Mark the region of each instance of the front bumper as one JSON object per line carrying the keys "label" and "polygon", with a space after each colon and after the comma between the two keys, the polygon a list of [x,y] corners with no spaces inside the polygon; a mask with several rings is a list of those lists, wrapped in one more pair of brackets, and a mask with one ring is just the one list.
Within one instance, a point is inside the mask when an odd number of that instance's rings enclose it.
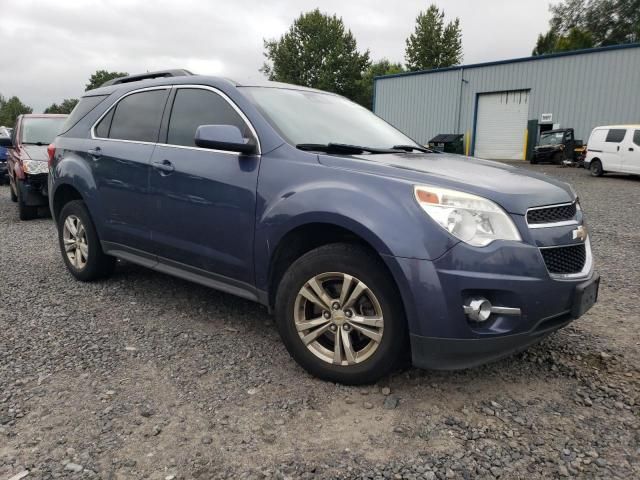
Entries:
{"label": "front bumper", "polygon": [[[392,268],[399,284],[409,324],[413,364],[418,367],[432,369],[457,369],[471,367],[486,363],[525,349],[556,330],[565,326],[582,314],[584,309],[575,308],[577,292],[599,279],[598,274],[591,270],[579,278],[565,279],[553,279],[547,271],[539,249],[535,246],[517,242],[495,242],[487,247],[479,249],[460,243],[436,261],[430,261],[395,257]],[[520,309],[520,315],[492,315],[488,321],[480,323],[471,321],[464,312],[463,306],[472,298],[480,296],[489,299],[493,305]]]}
{"label": "front bumper", "polygon": [[36,175],[25,175],[25,180],[19,180],[21,183],[20,187],[23,200],[27,206],[48,206],[48,174],[38,174]]}
{"label": "front bumper", "polygon": [[534,154],[534,158],[538,161],[550,161],[555,154],[559,152],[559,149],[558,151],[554,150],[547,150],[543,151],[534,151],[533,156]]}

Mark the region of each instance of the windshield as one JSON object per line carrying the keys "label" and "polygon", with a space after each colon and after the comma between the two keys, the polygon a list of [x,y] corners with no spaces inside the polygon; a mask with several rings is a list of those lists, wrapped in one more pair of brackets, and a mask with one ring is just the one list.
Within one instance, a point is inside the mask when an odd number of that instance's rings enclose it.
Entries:
{"label": "windshield", "polygon": [[563,144],[564,132],[556,132],[554,133],[544,134],[541,136],[539,144],[542,145],[550,145]]}
{"label": "windshield", "polygon": [[51,143],[60,131],[67,117],[28,117],[23,120],[21,131],[21,143],[26,144],[36,144],[47,145]]}
{"label": "windshield", "polygon": [[415,142],[405,135],[368,110],[342,97],[331,94],[290,89],[258,87],[242,87],[243,91],[277,131],[292,145],[310,145],[343,144],[382,149],[389,149],[397,145],[406,145],[417,146]]}

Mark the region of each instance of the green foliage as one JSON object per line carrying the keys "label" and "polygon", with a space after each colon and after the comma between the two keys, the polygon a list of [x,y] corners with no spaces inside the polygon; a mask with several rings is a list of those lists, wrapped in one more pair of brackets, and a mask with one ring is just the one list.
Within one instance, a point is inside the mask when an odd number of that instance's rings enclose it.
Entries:
{"label": "green foliage", "polygon": [[45,109],[44,112],[46,114],[69,114],[77,104],[79,100],[77,99],[64,99],[60,105],[54,103]]}
{"label": "green foliage", "polygon": [[85,91],[91,90],[99,87],[105,82],[112,79],[117,78],[128,76],[128,73],[124,72],[110,72],[106,70],[98,70],[90,76],[89,82],[86,86]]}
{"label": "green foliage", "polygon": [[558,41],[558,34],[551,28],[547,33],[543,34],[539,34],[534,51],[533,49],[532,55],[536,56],[554,52]]}
{"label": "green foliage", "polygon": [[264,40],[265,56],[268,60],[260,70],[271,80],[291,83],[338,93],[352,99],[359,98],[362,74],[370,65],[368,50],[363,53],[358,52],[355,36],[346,28],[341,18],[324,14],[318,9],[300,15],[294,22],[287,33],[278,39]]}
{"label": "green foliage", "polygon": [[635,42],[640,41],[640,0],[565,0],[561,3],[549,7],[552,14],[549,31],[545,34],[539,36],[532,54],[537,55],[562,51]]}
{"label": "green foliage", "polygon": [[22,114],[27,114],[33,112],[32,108],[22,103],[18,97],[14,96],[7,100],[0,94],[0,126],[13,127],[18,116]]}
{"label": "green foliage", "polygon": [[594,47],[594,41],[590,32],[575,27],[571,29],[567,35],[558,38],[556,45],[556,51],[566,51],[590,48]]}
{"label": "green foliage", "polygon": [[374,77],[399,73],[406,71],[400,63],[392,63],[387,59],[383,59],[373,63],[363,72],[360,84],[359,95],[355,100],[363,106],[372,110],[373,88]]}
{"label": "green foliage", "polygon": [[405,57],[407,68],[411,71],[446,67],[459,64],[462,60],[462,34],[458,17],[445,25],[444,16],[444,10],[440,11],[436,5],[432,4],[426,11],[420,12],[416,20],[415,31],[406,40]]}

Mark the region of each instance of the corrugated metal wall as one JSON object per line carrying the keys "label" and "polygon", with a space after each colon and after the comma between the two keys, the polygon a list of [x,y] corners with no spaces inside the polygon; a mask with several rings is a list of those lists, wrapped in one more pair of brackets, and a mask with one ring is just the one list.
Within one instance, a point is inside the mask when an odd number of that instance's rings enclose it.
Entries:
{"label": "corrugated metal wall", "polygon": [[469,133],[473,136],[477,94],[492,92],[530,89],[529,119],[539,119],[543,113],[553,113],[553,123],[559,123],[561,127],[572,127],[576,129],[576,138],[586,141],[590,132],[595,126],[610,124],[640,123],[640,44],[629,48],[610,48],[586,53],[557,56],[536,60],[464,67],[429,73],[379,78],[375,80],[375,113],[423,144],[438,133]]}

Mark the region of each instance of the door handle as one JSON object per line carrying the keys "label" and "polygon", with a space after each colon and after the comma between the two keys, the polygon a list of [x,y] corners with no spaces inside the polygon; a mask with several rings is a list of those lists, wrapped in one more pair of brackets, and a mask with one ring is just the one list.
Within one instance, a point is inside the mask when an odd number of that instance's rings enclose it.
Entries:
{"label": "door handle", "polygon": [[617,146],[617,151],[620,151],[620,146]]}
{"label": "door handle", "polygon": [[96,147],[95,149],[90,149],[86,152],[95,160],[99,159],[102,155],[102,152],[100,147]]}
{"label": "door handle", "polygon": [[635,148],[631,147],[627,150],[632,152],[635,150],[633,149]]}
{"label": "door handle", "polygon": [[164,159],[166,160],[160,161],[156,161],[152,162],[152,164],[153,168],[160,171],[161,172],[169,173],[174,172],[175,168],[172,163],[168,160]]}

